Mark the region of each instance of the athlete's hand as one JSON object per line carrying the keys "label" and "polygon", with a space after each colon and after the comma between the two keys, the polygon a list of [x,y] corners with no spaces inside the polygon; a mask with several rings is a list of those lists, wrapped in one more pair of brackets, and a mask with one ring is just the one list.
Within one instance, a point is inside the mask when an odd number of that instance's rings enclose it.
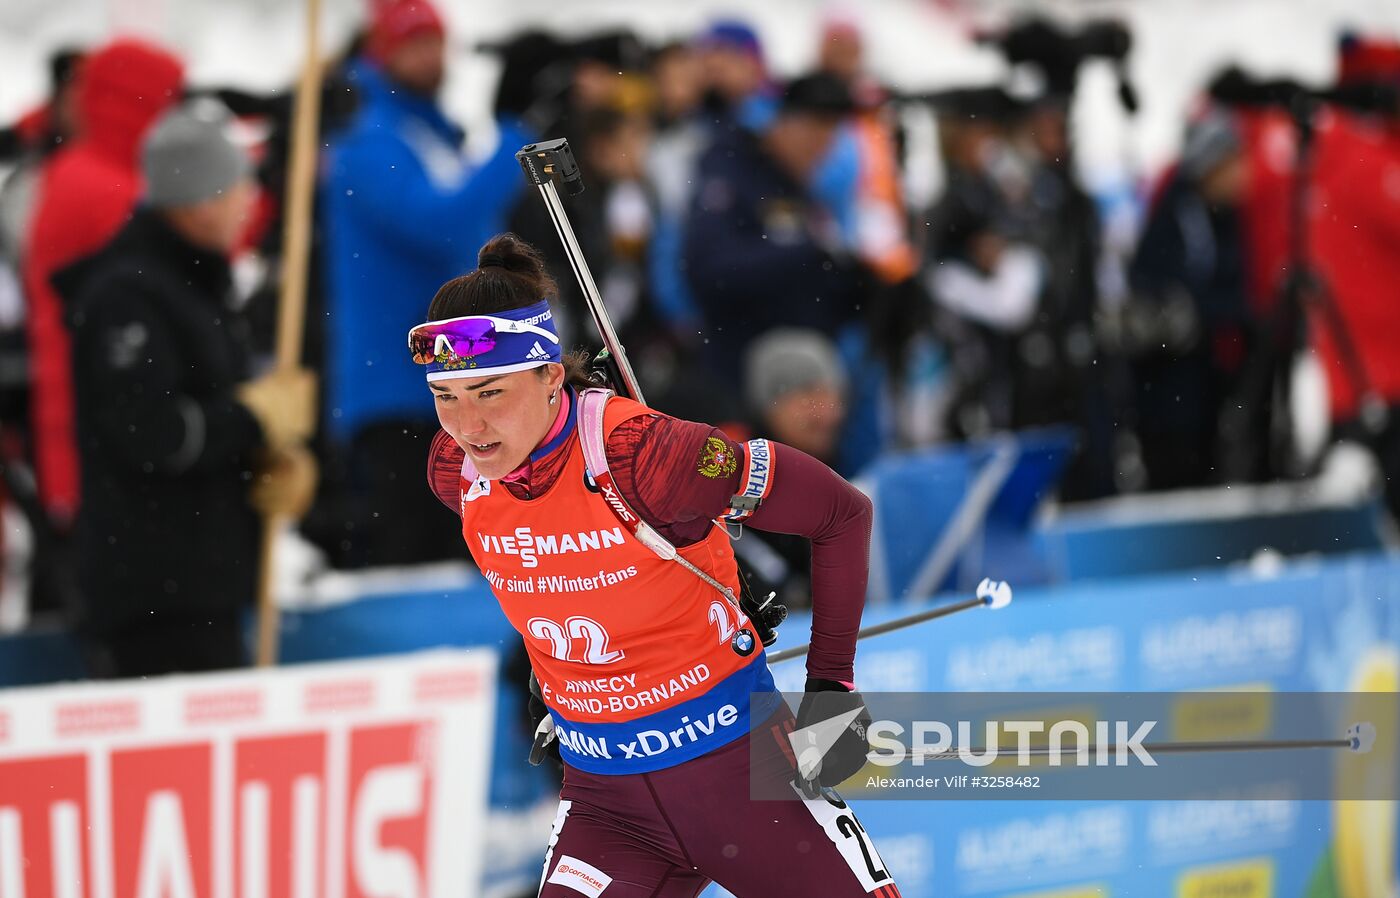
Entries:
{"label": "athlete's hand", "polygon": [[562,763],[560,756],[554,720],[543,701],[536,676],[532,670],[529,679],[528,711],[530,720],[533,725],[533,741],[528,760],[531,765],[538,766],[549,756],[557,765]]}
{"label": "athlete's hand", "polygon": [[860,694],[837,682],[809,677],[806,682],[806,690],[798,711],[795,730],[792,735],[798,770],[796,783],[807,797],[816,797],[822,787],[834,787],[860,770],[865,764],[869,750],[868,735],[871,717]]}

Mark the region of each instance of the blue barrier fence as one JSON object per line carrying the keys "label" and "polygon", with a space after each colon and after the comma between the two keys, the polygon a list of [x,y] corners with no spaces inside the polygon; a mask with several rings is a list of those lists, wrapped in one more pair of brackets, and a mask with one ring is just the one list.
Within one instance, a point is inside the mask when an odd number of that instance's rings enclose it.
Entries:
{"label": "blue barrier fence", "polygon": [[[1022,592],[1005,612],[975,611],[871,640],[858,654],[858,679],[867,691],[1168,691],[1236,688],[1284,691],[1393,691],[1400,687],[1400,557],[1376,554],[1293,565],[1268,577],[1226,570]],[[858,812],[907,898],[1009,896],[1278,896],[1282,898],[1355,898],[1390,894],[1366,890],[1367,870],[1389,870],[1388,888],[1395,888],[1396,806],[1389,802],[1261,801],[1244,796],[1231,802],[1169,802],[905,801],[857,802]],[[774,669],[781,689],[799,690],[804,672],[798,662]],[[798,640],[808,621],[796,616],[783,627],[786,640]],[[876,623],[908,609],[875,610],[867,620]]]}

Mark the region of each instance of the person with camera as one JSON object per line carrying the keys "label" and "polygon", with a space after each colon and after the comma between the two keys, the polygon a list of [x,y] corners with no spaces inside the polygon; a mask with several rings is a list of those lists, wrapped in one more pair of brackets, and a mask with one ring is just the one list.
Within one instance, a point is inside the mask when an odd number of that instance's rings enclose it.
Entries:
{"label": "person with camera", "polygon": [[1167,179],[1150,213],[1128,273],[1135,298],[1125,311],[1129,317],[1124,329],[1135,382],[1138,433],[1150,489],[1176,489],[1208,485],[1224,480],[1222,416],[1236,392],[1258,329],[1248,302],[1245,277],[1247,261],[1240,210],[1251,173],[1235,123],[1227,112],[1213,111],[1189,125],[1180,162]]}

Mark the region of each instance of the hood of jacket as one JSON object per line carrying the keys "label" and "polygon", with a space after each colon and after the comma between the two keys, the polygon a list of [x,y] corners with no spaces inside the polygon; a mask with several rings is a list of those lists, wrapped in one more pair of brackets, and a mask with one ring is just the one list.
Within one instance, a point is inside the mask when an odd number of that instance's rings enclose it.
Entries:
{"label": "hood of jacket", "polygon": [[179,59],[163,49],[137,40],[123,39],[109,44],[88,56],[80,69],[77,97],[80,139],[125,165],[137,167],[141,138],[164,110],[180,100],[183,90],[183,67]]}

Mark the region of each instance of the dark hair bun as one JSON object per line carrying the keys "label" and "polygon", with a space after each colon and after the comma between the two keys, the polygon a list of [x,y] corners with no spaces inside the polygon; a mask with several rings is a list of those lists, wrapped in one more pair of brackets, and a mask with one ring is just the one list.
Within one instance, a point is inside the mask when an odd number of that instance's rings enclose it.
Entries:
{"label": "dark hair bun", "polygon": [[504,233],[491,238],[479,251],[476,270],[447,282],[437,292],[428,310],[428,321],[480,314],[491,314],[530,306],[542,300],[557,296],[557,285],[547,271],[541,254],[531,245],[512,233]]}
{"label": "dark hair bun", "polygon": [[492,238],[483,245],[478,254],[478,268],[501,267],[510,272],[526,276],[531,279],[548,278],[542,256],[536,248],[512,233],[503,233]]}

